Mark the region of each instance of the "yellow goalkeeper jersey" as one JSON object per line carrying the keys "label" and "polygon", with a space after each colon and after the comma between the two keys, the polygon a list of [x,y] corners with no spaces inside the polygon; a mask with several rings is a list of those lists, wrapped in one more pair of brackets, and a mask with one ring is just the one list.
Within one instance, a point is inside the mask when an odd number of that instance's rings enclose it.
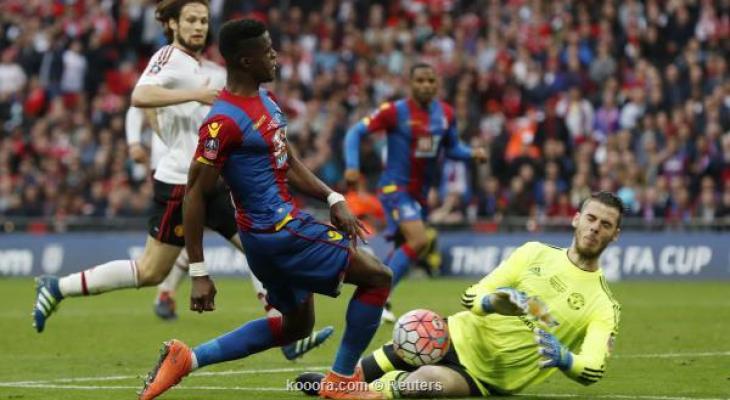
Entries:
{"label": "yellow goalkeeper jersey", "polygon": [[[552,328],[540,327],[552,333],[574,354],[573,367],[565,374],[570,378],[584,384],[596,383],[604,374],[606,361],[617,333],[620,308],[608,288],[602,271],[588,272],[579,268],[569,260],[566,249],[549,246],[538,242],[529,242],[517,249],[490,274],[466,290],[465,295],[476,296],[474,303],[501,287],[511,287],[540,298],[547,306],[551,314],[559,324]],[[503,394],[519,392],[528,386],[542,381],[555,372],[556,368],[539,369],[538,363],[541,358],[538,353],[533,331],[535,323],[527,318],[492,314],[485,315],[480,306],[448,317],[449,332],[461,362],[470,374],[479,381],[483,394],[488,394],[486,389]]]}

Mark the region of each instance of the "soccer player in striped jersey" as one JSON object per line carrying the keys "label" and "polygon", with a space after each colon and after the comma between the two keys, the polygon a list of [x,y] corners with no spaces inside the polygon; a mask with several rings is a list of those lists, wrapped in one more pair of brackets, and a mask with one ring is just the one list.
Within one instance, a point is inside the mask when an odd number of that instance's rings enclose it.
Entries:
{"label": "soccer player in striped jersey", "polygon": [[[186,189],[188,171],[197,146],[197,130],[226,81],[226,72],[224,68],[202,56],[208,37],[209,6],[207,0],[163,0],[157,4],[156,14],[171,43],[156,52],[142,74],[132,94],[133,105],[153,112],[152,124],[166,149],[161,154],[154,173],[154,208],[148,222],[149,233],[143,254],[137,259],[114,260],[61,278],[47,276],[39,277],[33,314],[35,328],[39,333],[44,330],[47,320],[65,297],[96,295],[116,290],[152,286],[161,283],[176,263],[187,264],[187,257],[181,251],[185,245],[182,202]],[[220,181],[209,201],[205,225],[220,234],[239,250],[243,249],[237,230],[230,192]],[[282,349],[287,359],[294,359],[320,344],[332,334],[332,328],[328,327]],[[266,292],[253,275],[252,282],[269,316],[281,314],[266,303]],[[132,123],[140,124],[141,115],[133,110]]]}
{"label": "soccer player in striped jersey", "polygon": [[[599,192],[587,199],[573,219],[574,238],[570,247],[566,249],[531,241],[518,248],[492,272],[462,294],[462,304],[467,310],[448,317],[447,322],[452,345],[446,356],[436,364],[416,368],[407,364],[394,353],[392,344],[387,344],[360,362],[366,381],[381,380],[370,387],[381,388],[388,398],[413,397],[459,397],[515,394],[544,380],[557,371],[582,385],[591,385],[603,378],[618,330],[620,307],[610,291],[599,265],[599,258],[604,249],[619,236],[623,206],[621,200],[612,193]],[[321,374],[307,373],[297,379],[310,382],[321,379]],[[547,311],[537,312],[530,306],[538,302]],[[545,317],[537,320],[533,315]]]}
{"label": "soccer player in striped jersey", "polygon": [[[221,175],[229,186],[236,208],[236,221],[250,268],[265,286],[269,303],[281,312],[282,316],[252,320],[234,330],[192,348],[178,340],[166,341],[159,362],[148,375],[139,400],[151,400],[168,390],[191,372],[199,368],[241,358],[306,337],[310,334],[314,323],[313,293],[337,297],[344,282],[358,286],[347,305],[343,338],[319,396],[328,398],[349,399],[381,399],[382,395],[369,390],[356,366],[360,357],[378,328],[383,305],[388,296],[392,278],[390,270],[372,255],[357,248],[354,243],[364,235],[362,226],[350,211],[342,195],[335,192],[308,170],[290,149],[287,140],[287,120],[273,95],[261,85],[275,78],[277,54],[265,25],[255,19],[228,21],[220,30],[219,49],[226,62],[228,74],[226,86],[200,128],[198,146],[189,173],[184,211],[185,241],[190,260],[190,274],[192,278],[191,309],[202,312],[214,310],[216,289],[206,270],[202,248],[204,225],[210,194]],[[295,205],[288,185],[329,204],[331,225],[319,222]]]}
{"label": "soccer player in striped jersey", "polygon": [[[411,67],[410,76],[411,97],[400,100],[384,103],[373,114],[354,125],[346,134],[344,148],[346,166],[345,177],[349,184],[355,184],[359,178],[359,145],[362,137],[370,133],[385,131],[387,138],[387,157],[385,169],[378,183],[379,198],[386,212],[387,224],[386,237],[395,241],[395,249],[385,262],[393,271],[394,287],[406,273],[410,265],[427,252],[429,240],[424,222],[427,192],[434,184],[440,170],[440,159],[444,156],[452,159],[485,161],[487,157],[484,148],[470,148],[459,141],[453,108],[445,102],[437,99],[438,83],[435,70],[429,64],[419,63]],[[388,303],[382,318],[389,323],[395,321]]]}

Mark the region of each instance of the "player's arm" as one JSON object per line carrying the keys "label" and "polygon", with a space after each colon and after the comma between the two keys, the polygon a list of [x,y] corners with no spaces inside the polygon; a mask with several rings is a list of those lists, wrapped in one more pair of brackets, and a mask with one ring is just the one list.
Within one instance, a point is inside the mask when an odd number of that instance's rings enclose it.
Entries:
{"label": "player's arm", "polygon": [[449,108],[450,120],[451,120],[445,136],[446,157],[452,159],[465,161],[473,159],[479,162],[483,162],[486,161],[486,151],[482,148],[471,148],[459,139],[455,118],[453,116],[453,112]]}
{"label": "player's arm", "polygon": [[183,220],[186,248],[190,262],[189,273],[192,279],[191,300],[191,310],[201,312],[215,310],[214,300],[216,292],[215,286],[210,278],[205,266],[203,250],[203,239],[206,216],[206,200],[215,189],[221,169],[231,150],[241,142],[241,135],[233,121],[222,118],[214,117],[205,122],[200,129],[198,145],[189,171],[183,210]]}
{"label": "player's arm", "polygon": [[300,161],[291,147],[288,147],[288,156],[289,168],[287,175],[290,184],[303,193],[330,204],[330,217],[331,221],[335,226],[348,234],[352,242],[352,246],[356,246],[357,237],[365,243],[365,230],[361,222],[351,213],[343,196],[333,190],[323,182]]}
{"label": "player's arm", "polygon": [[376,112],[369,116],[362,119],[350,128],[346,133],[343,146],[343,151],[346,165],[345,178],[348,183],[355,183],[359,177],[359,150],[361,139],[367,134],[385,129],[386,130],[395,126],[397,117],[395,107],[392,103],[386,102]]}
{"label": "player's arm", "polygon": [[219,91],[208,87],[207,80],[200,88],[188,89],[175,89],[171,87],[184,78],[185,70],[184,62],[170,51],[175,51],[168,46],[158,51],[140,77],[132,93],[131,100],[132,106],[144,108],[162,107],[192,101],[196,101],[206,104],[211,104],[217,96]]}
{"label": "player's arm", "polygon": [[493,271],[477,283],[466,289],[461,298],[462,305],[475,314],[482,316],[492,313],[507,315],[523,315],[527,313],[528,301],[527,295],[520,291],[516,290],[522,270],[528,266],[536,250],[540,245],[535,242],[528,242],[517,249]]}
{"label": "player's arm", "polygon": [[[554,367],[558,368],[571,379],[584,385],[590,385],[599,381],[604,376],[606,361],[610,355],[611,347],[617,333],[616,321],[618,320],[618,315],[595,319],[589,324],[579,353],[573,353],[554,336],[540,329],[536,330],[536,341],[539,346],[539,351],[543,359],[540,363],[540,368],[549,368]],[[617,307],[612,313],[620,312]]]}
{"label": "player's arm", "polygon": [[187,102],[191,101],[195,101],[206,104],[212,104],[215,99],[219,94],[219,90],[204,87],[193,89],[169,89],[161,86],[150,84],[136,86],[132,93],[132,105],[136,107],[145,108],[152,108],[168,106]]}
{"label": "player's arm", "polygon": [[135,107],[130,107],[127,111],[125,119],[125,133],[127,141],[130,158],[137,163],[145,163],[147,160],[147,152],[144,146],[141,142],[141,134],[144,122],[145,114],[142,109]]}

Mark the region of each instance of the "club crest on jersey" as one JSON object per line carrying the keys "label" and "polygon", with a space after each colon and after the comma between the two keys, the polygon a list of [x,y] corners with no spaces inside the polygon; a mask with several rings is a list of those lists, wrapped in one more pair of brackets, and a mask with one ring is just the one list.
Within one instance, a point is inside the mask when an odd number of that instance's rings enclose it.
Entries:
{"label": "club crest on jersey", "polygon": [[219,140],[216,138],[209,138],[204,142],[204,147],[203,156],[207,159],[211,160],[215,160],[217,157],[219,149]]}
{"label": "club crest on jersey", "polygon": [[221,123],[215,122],[211,122],[208,126],[208,131],[211,138],[216,138],[222,125]]}

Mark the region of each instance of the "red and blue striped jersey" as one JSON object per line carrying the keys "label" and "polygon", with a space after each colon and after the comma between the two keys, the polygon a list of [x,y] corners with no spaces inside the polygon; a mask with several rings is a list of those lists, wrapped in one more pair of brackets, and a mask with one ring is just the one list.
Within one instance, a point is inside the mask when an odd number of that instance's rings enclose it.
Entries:
{"label": "red and blue striped jersey", "polygon": [[229,187],[236,209],[236,222],[242,231],[264,231],[273,230],[275,226],[289,215],[298,212],[295,208],[287,184],[288,157],[286,132],[287,128],[287,120],[273,96],[266,90],[262,88],[256,96],[248,97],[237,96],[225,90],[222,91],[199,130],[199,138],[194,160],[218,168]]}
{"label": "red and blue striped jersey", "polygon": [[394,187],[407,192],[420,201],[424,200],[429,187],[434,183],[438,176],[439,160],[442,154],[449,158],[464,160],[470,159],[472,155],[471,149],[458,140],[453,108],[441,100],[433,100],[429,105],[427,110],[422,108],[411,98],[385,103],[370,116],[363,118],[346,133],[344,148],[347,169],[359,169],[359,145],[361,137],[368,133],[380,131],[385,131],[387,135],[387,154],[385,168],[379,182],[379,188]]}

